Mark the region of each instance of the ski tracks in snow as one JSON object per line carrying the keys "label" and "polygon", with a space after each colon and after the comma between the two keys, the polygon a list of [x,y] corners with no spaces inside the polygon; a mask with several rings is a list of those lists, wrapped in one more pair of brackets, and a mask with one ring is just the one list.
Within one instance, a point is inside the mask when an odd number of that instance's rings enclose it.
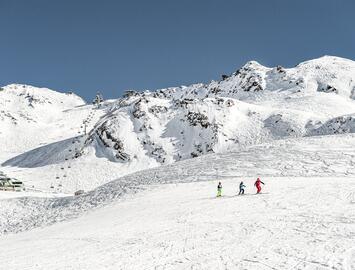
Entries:
{"label": "ski tracks in snow", "polygon": [[[235,196],[235,190],[240,180],[223,180],[224,197],[211,200],[208,195],[212,195],[216,192],[214,183],[208,182],[173,184],[151,187],[131,197],[110,204],[73,220],[13,235],[3,236],[0,243],[0,249],[7,248],[6,257],[0,255],[1,260],[8,270],[19,269],[138,269],[342,269],[352,269],[354,259],[355,225],[354,207],[344,194],[352,187],[354,179],[344,178],[265,178],[264,194],[253,196]],[[249,194],[254,191],[251,187],[252,182],[244,179]],[[15,261],[11,260],[15,256],[23,258]]]}

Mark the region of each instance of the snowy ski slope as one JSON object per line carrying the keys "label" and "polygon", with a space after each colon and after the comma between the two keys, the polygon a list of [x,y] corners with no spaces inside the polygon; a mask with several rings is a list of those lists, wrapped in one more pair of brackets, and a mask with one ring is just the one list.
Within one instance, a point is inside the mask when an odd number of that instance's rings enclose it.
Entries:
{"label": "snowy ski slope", "polygon": [[[0,201],[7,210],[1,213],[1,231],[7,233],[1,237],[0,248],[7,251],[0,255],[1,262],[8,269],[271,269],[355,269],[355,217],[354,213],[355,199],[355,136],[341,135],[288,140],[254,147],[242,152],[207,156],[137,173],[118,179],[77,198],[72,197],[52,199],[35,198],[31,197]],[[255,195],[253,184],[258,174],[266,184],[261,195]],[[223,182],[223,198],[215,198],[217,181]],[[247,186],[245,196],[236,196],[241,179]],[[38,228],[16,234],[11,232]]]}

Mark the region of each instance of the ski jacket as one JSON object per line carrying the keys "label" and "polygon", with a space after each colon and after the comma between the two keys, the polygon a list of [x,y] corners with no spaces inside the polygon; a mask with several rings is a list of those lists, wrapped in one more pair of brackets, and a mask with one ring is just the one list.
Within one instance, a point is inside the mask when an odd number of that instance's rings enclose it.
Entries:
{"label": "ski jacket", "polygon": [[243,183],[240,183],[240,184],[239,188],[242,189],[246,187]]}
{"label": "ski jacket", "polygon": [[220,184],[218,184],[217,189],[222,189],[222,185]]}
{"label": "ski jacket", "polygon": [[260,180],[257,180],[254,185],[256,186],[260,186],[260,184],[264,184],[263,185],[265,184]]}

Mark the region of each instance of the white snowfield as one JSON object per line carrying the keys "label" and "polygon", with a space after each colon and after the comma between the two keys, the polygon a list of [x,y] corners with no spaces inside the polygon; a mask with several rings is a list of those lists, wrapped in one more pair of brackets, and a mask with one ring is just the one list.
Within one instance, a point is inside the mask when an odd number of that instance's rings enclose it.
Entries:
{"label": "white snowfield", "polygon": [[[355,61],[327,56],[302,63],[293,68],[268,68],[252,61],[234,73],[212,83],[141,92],[128,91],[122,99],[105,101],[100,106],[88,105],[78,96],[25,85],[11,85],[0,88],[0,172],[25,182],[27,192],[0,191],[0,269],[257,269],[355,269],[355,133]],[[254,182],[257,176],[266,183],[261,194],[255,195]],[[246,185],[246,195],[237,196],[240,180]],[[223,197],[216,198],[217,184],[220,180],[223,185]],[[85,194],[73,197],[73,191],[85,188]]]}
{"label": "white snowfield", "polygon": [[215,198],[215,183],[204,183],[172,184],[145,191],[134,197],[128,196],[122,201],[117,202],[74,220],[19,234],[1,237],[0,246],[3,251],[0,256],[2,266],[6,269],[152,269],[354,269],[355,265],[354,204],[349,203],[348,192],[354,188],[354,178],[337,177],[327,178],[265,178],[265,194],[252,195],[252,178],[245,179],[248,194],[236,197],[237,179],[223,181],[225,193],[223,198]]}

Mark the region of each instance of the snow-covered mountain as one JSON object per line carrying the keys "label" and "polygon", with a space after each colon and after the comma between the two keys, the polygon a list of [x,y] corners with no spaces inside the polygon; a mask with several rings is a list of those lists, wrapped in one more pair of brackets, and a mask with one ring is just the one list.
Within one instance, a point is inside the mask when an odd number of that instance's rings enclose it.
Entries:
{"label": "snow-covered mountain", "polygon": [[[50,90],[21,85],[4,86],[0,94],[1,114],[0,122],[7,128],[1,130],[1,146],[7,154],[2,165],[33,168],[50,166],[64,168],[72,168],[75,163],[81,163],[80,170],[84,164],[90,164],[86,169],[93,172],[87,181],[92,184],[82,184],[87,188],[92,188],[114,178],[136,171],[212,153],[221,153],[232,150],[242,149],[248,146],[283,138],[355,132],[355,61],[329,56],[301,63],[292,69],[279,66],[272,68],[265,67],[254,61],[248,63],[230,75],[223,75],[221,80],[203,84],[197,84],[143,92],[127,91],[122,98],[104,103],[99,109],[92,105],[85,105],[82,99],[73,94],[62,94]],[[83,135],[83,120],[92,123],[87,127],[88,135]],[[101,170],[96,170],[96,165],[108,169],[107,175],[103,176]],[[19,174],[21,178],[26,178],[25,174]],[[56,180],[59,176],[52,175]],[[27,150],[31,151],[17,155]],[[73,176],[81,172],[77,171]]]}
{"label": "snow-covered mountain", "polygon": [[[273,139],[321,134],[353,132],[354,116],[343,116],[355,113],[355,62],[335,57],[323,57],[303,63],[294,68],[286,69],[279,66],[275,68],[267,68],[255,62],[250,62],[237,71],[219,81],[213,81],[208,84],[197,84],[186,87],[178,87],[140,93],[131,91],[127,92],[124,98],[118,100],[109,113],[101,119],[86,141],[86,146],[94,146],[101,151],[101,155],[118,162],[130,162],[135,159],[151,158],[158,163],[169,163],[202,155],[207,153],[220,152]],[[341,126],[336,123],[341,117],[345,121]],[[323,128],[324,124],[329,129]]]}
{"label": "snow-covered mountain", "polygon": [[72,121],[76,121],[77,117],[73,118],[70,110],[76,107],[83,106],[85,103],[83,99],[72,93],[63,94],[46,88],[39,88],[25,85],[13,84],[0,88],[0,123],[1,127],[0,134],[0,146],[2,150],[1,155],[19,153],[26,151],[39,145],[60,140],[60,138],[68,136],[68,131],[73,125]]}

